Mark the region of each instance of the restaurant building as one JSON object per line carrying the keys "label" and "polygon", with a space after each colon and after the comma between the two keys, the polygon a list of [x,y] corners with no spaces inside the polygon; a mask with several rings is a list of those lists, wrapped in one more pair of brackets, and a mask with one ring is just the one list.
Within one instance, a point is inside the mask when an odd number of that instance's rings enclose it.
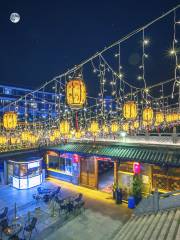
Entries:
{"label": "restaurant building", "polygon": [[49,148],[46,152],[45,155],[47,166],[47,171],[49,176],[80,185],[95,189],[99,189],[101,163],[103,162],[111,166],[113,165],[113,175],[112,184],[115,183],[123,190],[123,195],[125,200],[131,193],[132,189],[133,175],[138,173],[141,177],[142,181],[142,187],[143,195],[148,195],[157,189],[161,192],[166,192],[180,190],[180,148],[176,146],[153,145],[113,143],[104,142],[88,143],[82,142],[84,143],[70,143]]}

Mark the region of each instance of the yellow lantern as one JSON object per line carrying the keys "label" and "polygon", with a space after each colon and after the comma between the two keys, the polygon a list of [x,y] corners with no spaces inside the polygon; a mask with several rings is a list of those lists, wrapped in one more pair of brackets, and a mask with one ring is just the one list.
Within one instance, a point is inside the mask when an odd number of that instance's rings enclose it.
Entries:
{"label": "yellow lantern", "polygon": [[146,126],[152,125],[152,121],[148,122],[144,121],[142,123],[143,127],[148,127]]}
{"label": "yellow lantern", "polygon": [[132,120],[136,118],[137,116],[137,106],[135,102],[133,101],[129,101],[125,103],[123,107],[123,116],[128,120]]}
{"label": "yellow lantern", "polygon": [[15,129],[17,125],[17,113],[13,112],[6,112],[5,114],[4,112],[3,119],[3,124],[4,128],[8,130],[13,129]]}
{"label": "yellow lantern", "polygon": [[70,125],[68,121],[66,120],[64,120],[60,122],[60,133],[63,135],[68,135],[70,130]]}
{"label": "yellow lantern", "polygon": [[128,132],[129,130],[129,124],[128,123],[124,123],[122,126],[122,130]]}
{"label": "yellow lantern", "polygon": [[111,126],[111,132],[114,133],[118,132],[119,128],[119,126],[117,122],[113,122]]}
{"label": "yellow lantern", "polygon": [[81,139],[81,131],[76,131],[75,134],[75,138],[79,139],[80,137]]}
{"label": "yellow lantern", "polygon": [[50,135],[49,140],[52,142],[54,142],[56,138],[54,135]]}
{"label": "yellow lantern", "polygon": [[33,134],[29,134],[28,139],[29,142],[33,144],[35,144],[38,140],[38,136],[36,136]]}
{"label": "yellow lantern", "polygon": [[167,113],[169,114],[166,114],[165,119],[167,123],[169,123],[173,122],[172,114],[171,113]]}
{"label": "yellow lantern", "polygon": [[28,141],[28,137],[30,133],[29,131],[24,131],[23,133],[22,131],[21,138],[23,141]]}
{"label": "yellow lantern", "polygon": [[71,133],[69,133],[66,137],[69,139],[73,137]]}
{"label": "yellow lantern", "polygon": [[16,138],[15,137],[11,137],[10,140],[11,144],[15,144],[16,142]]}
{"label": "yellow lantern", "polygon": [[173,122],[179,121],[178,120],[178,114],[176,113],[174,113],[173,112],[172,117]]}
{"label": "yellow lantern", "polygon": [[155,117],[155,121],[157,125],[160,125],[164,120],[164,114],[161,112],[157,112]]}
{"label": "yellow lantern", "polygon": [[103,125],[102,127],[103,133],[107,133],[105,134],[109,133],[109,129],[107,125]]}
{"label": "yellow lantern", "polygon": [[1,145],[5,145],[6,144],[8,140],[7,140],[6,136],[0,136],[0,143]]}
{"label": "yellow lantern", "polygon": [[96,134],[99,132],[99,125],[97,121],[92,121],[90,127],[90,132],[95,135]]}
{"label": "yellow lantern", "polygon": [[55,129],[53,133],[53,134],[55,138],[59,138],[60,136],[60,131],[57,129]]}
{"label": "yellow lantern", "polygon": [[143,112],[143,121],[147,122],[147,124],[151,124],[149,123],[152,122],[153,118],[153,109],[149,107],[148,107],[144,109]]}
{"label": "yellow lantern", "polygon": [[135,121],[132,126],[133,126],[134,129],[138,129],[139,127],[139,121]]}
{"label": "yellow lantern", "polygon": [[86,87],[84,81],[80,78],[74,78],[67,83],[66,88],[66,96],[67,104],[72,108],[76,109],[81,108],[84,104],[86,100]]}

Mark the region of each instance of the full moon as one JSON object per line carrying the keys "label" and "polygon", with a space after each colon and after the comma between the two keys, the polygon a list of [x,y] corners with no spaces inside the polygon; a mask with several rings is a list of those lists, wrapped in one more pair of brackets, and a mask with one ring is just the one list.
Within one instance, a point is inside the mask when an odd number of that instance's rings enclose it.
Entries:
{"label": "full moon", "polygon": [[10,18],[11,22],[16,23],[18,23],[20,20],[20,15],[17,13],[11,13]]}

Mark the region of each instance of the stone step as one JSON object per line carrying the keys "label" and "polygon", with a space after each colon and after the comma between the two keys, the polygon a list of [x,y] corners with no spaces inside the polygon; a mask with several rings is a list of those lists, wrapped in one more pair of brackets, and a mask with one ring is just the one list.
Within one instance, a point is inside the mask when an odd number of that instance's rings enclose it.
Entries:
{"label": "stone step", "polygon": [[113,240],[118,240],[122,237],[123,238],[128,232],[130,227],[131,229],[132,225],[133,227],[134,221],[137,221],[138,217],[134,217],[132,218],[125,224],[117,235],[115,239]]}
{"label": "stone step", "polygon": [[154,215],[154,218],[152,223],[147,230],[145,236],[144,234],[143,240],[147,240],[151,239],[151,236],[154,230],[158,223],[160,218],[161,218],[162,213],[159,212],[158,214]]}
{"label": "stone step", "polygon": [[132,238],[130,239],[136,239],[136,238],[139,234],[141,232],[142,228],[144,225],[148,220],[149,216],[147,214],[145,217],[144,215],[144,219],[143,217],[140,223],[136,228],[135,231],[133,231],[130,237]]}
{"label": "stone step", "polygon": [[[119,240],[119,237],[124,234],[124,233],[129,226],[129,225],[132,221],[132,218],[131,218],[126,222],[125,226],[124,224],[120,230],[113,239],[114,240]],[[135,217],[136,219],[138,218],[136,217]]]}
{"label": "stone step", "polygon": [[161,216],[159,221],[155,229],[154,230],[154,231],[151,236],[151,240],[156,240],[162,228],[164,223],[166,220],[168,213],[169,212],[164,212]]}
{"label": "stone step", "polygon": [[180,238],[180,222],[177,230],[177,234],[175,240],[179,240]]}
{"label": "stone step", "polygon": [[136,238],[136,240],[142,240],[144,236],[145,235],[147,230],[152,223],[154,219],[155,216],[154,215],[150,215],[150,217],[148,214],[148,219],[145,223],[143,227],[142,225],[142,228],[139,234]]}
{"label": "stone step", "polygon": [[180,210],[177,210],[175,214],[175,216],[173,220],[170,228],[166,239],[169,240],[171,240],[175,238],[176,231],[178,227],[178,226],[180,223]]}
{"label": "stone step", "polygon": [[169,227],[173,219],[175,212],[176,211],[170,211],[168,214],[168,215],[164,224],[158,237],[157,240],[162,240],[166,239],[166,236],[169,230]]}
{"label": "stone step", "polygon": [[128,228],[126,233],[123,237],[122,234],[119,239],[120,240],[125,240],[132,239],[131,236],[132,234],[135,230],[140,224],[143,218],[145,218],[145,216],[143,217],[141,217],[135,220],[136,219],[133,220],[131,226],[129,223],[129,228]]}

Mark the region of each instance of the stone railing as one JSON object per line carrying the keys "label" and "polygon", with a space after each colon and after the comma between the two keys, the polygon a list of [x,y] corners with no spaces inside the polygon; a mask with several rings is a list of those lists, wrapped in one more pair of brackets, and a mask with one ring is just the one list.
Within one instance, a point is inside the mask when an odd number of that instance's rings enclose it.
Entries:
{"label": "stone railing", "polygon": [[139,204],[134,211],[134,214],[137,215],[141,215],[145,214],[156,213],[156,212],[168,209],[180,207],[180,190],[172,192],[161,194],[157,191],[155,191],[153,195],[148,196],[148,197],[143,199]]}

